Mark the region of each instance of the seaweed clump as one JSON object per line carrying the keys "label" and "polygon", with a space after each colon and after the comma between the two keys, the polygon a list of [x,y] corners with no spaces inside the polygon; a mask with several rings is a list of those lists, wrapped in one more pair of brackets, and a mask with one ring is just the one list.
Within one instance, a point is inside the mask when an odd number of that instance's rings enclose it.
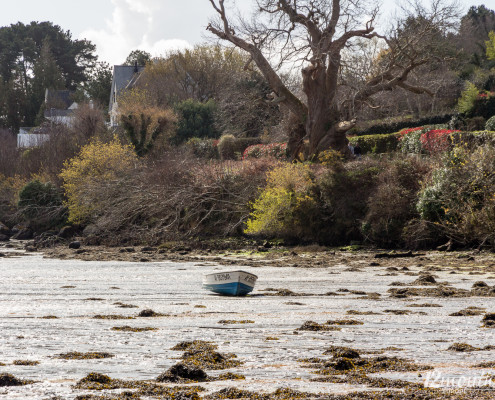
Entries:
{"label": "seaweed clump", "polygon": [[297,331],[336,331],[341,330],[341,328],[325,324],[320,324],[316,322],[312,321],[305,321],[302,326],[297,329]]}
{"label": "seaweed clump", "polygon": [[208,400],[233,399],[258,400],[281,400],[304,399],[321,399],[323,394],[302,392],[287,388],[280,388],[271,393],[263,393],[252,391],[244,390],[232,387],[225,388],[204,397]]}
{"label": "seaweed clump", "polygon": [[339,319],[337,320],[330,320],[325,323],[328,325],[362,325],[365,324],[361,321],[356,320],[352,319]]}
{"label": "seaweed clump", "polygon": [[34,366],[39,364],[40,363],[39,361],[29,360],[14,360],[12,364],[14,365],[21,366]]}
{"label": "seaweed clump", "polygon": [[190,365],[183,363],[177,363],[171,367],[165,372],[157,377],[155,381],[162,382],[179,382],[183,383],[198,382],[203,382],[208,380],[208,376],[205,371],[200,368]]}
{"label": "seaweed clump", "polygon": [[99,314],[92,317],[94,319],[114,320],[125,319],[134,319],[134,317],[130,316],[118,315],[112,314],[114,315],[101,315]]}
{"label": "seaweed clump", "polygon": [[162,317],[167,315],[160,313],[158,313],[151,309],[145,309],[141,311],[140,311],[138,315],[138,317]]}
{"label": "seaweed clump", "polygon": [[495,327],[495,313],[489,313],[485,314],[482,320],[482,327],[491,327],[489,328]]}
{"label": "seaweed clump", "polygon": [[14,375],[7,373],[3,373],[1,374],[0,375],[0,387],[13,386],[23,386],[28,384],[33,383],[33,381],[25,380],[20,379],[15,377]]}
{"label": "seaweed clump", "polygon": [[481,315],[484,313],[484,309],[479,307],[473,307],[475,306],[471,307],[468,307],[459,311],[449,314],[449,316],[474,316]]}
{"label": "seaweed clump", "polygon": [[172,348],[172,350],[183,350],[184,352],[182,357],[184,364],[205,369],[220,370],[235,367],[241,365],[241,361],[235,359],[238,357],[233,353],[223,354],[216,351],[217,345],[212,343],[199,340],[194,341],[182,342]]}
{"label": "seaweed clump", "polygon": [[255,323],[255,321],[249,320],[221,320],[217,323],[222,324],[250,324]]}
{"label": "seaweed clump", "polygon": [[62,353],[57,356],[57,358],[68,360],[77,360],[96,359],[100,359],[111,358],[115,356],[111,353],[105,352],[88,352],[84,353],[80,352],[74,352],[76,351],[72,352]]}
{"label": "seaweed clump", "polygon": [[450,346],[449,346],[447,350],[451,351],[464,352],[468,352],[477,351],[481,350],[481,348],[475,347],[466,343],[455,343]]}
{"label": "seaweed clump", "polygon": [[142,388],[144,384],[145,387],[147,383],[142,381],[129,381],[110,378],[110,377],[102,373],[92,372],[85,377],[79,380],[73,387],[77,389],[94,390],[106,390],[123,388],[130,389]]}
{"label": "seaweed clump", "polygon": [[128,325],[124,326],[113,327],[110,329],[114,331],[131,332],[138,332],[153,331],[157,331],[158,329],[159,328],[147,327],[135,327],[127,326]]}

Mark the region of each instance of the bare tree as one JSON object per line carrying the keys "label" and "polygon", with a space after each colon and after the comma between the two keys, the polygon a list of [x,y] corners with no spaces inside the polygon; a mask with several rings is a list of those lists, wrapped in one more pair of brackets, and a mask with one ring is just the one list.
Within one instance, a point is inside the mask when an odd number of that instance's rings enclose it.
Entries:
{"label": "bare tree", "polygon": [[[310,158],[329,147],[347,153],[347,141],[345,132],[355,125],[354,110],[367,103],[370,98],[378,93],[399,87],[417,94],[430,93],[428,88],[411,84],[407,80],[413,70],[426,64],[436,56],[433,39],[450,27],[457,8],[453,5],[445,5],[442,0],[433,0],[430,11],[414,3],[414,13],[404,16],[387,35],[377,33],[374,29],[379,9],[375,6],[369,7],[365,0],[255,0],[258,10],[251,23],[240,17],[236,23],[226,9],[225,0],[209,0],[217,14],[217,18],[209,23],[207,29],[219,38],[247,51],[272,88],[278,102],[288,107],[292,114],[293,125],[290,133],[288,149],[294,159],[307,141],[305,152]],[[352,86],[345,98],[339,97],[344,51],[351,51],[357,40],[370,40],[377,37],[384,42],[386,48],[370,70],[374,74],[366,76],[358,85]],[[299,98],[287,88],[280,76],[283,64],[300,61],[304,99]]]}

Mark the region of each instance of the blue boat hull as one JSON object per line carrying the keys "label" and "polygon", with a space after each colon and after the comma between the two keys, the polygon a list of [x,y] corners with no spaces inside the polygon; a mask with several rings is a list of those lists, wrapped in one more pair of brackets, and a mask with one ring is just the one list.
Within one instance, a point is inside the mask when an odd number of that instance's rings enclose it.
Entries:
{"label": "blue boat hull", "polygon": [[230,282],[232,283],[214,284],[208,284],[204,285],[204,288],[211,291],[222,295],[233,296],[242,296],[246,295],[252,291],[254,287],[238,282]]}

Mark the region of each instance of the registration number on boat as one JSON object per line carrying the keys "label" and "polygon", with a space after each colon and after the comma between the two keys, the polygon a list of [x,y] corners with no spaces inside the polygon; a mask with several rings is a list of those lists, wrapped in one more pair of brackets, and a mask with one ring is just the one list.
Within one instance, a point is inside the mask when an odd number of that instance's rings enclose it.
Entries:
{"label": "registration number on boat", "polygon": [[226,273],[224,274],[218,274],[214,275],[215,281],[219,281],[230,280],[230,274]]}

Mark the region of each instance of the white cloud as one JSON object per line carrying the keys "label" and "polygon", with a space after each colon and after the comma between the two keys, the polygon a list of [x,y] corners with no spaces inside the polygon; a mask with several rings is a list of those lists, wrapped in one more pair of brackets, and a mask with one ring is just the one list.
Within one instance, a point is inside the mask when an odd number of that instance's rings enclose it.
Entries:
{"label": "white cloud", "polygon": [[191,46],[191,42],[198,41],[203,23],[204,13],[192,13],[197,18],[191,18],[191,13],[185,5],[177,5],[175,1],[151,0],[111,0],[113,7],[111,19],[107,19],[105,28],[85,30],[79,37],[88,39],[96,45],[100,60],[106,61],[112,64],[121,64],[132,50],[140,49],[149,52],[154,56],[161,56],[172,50],[183,49]]}

